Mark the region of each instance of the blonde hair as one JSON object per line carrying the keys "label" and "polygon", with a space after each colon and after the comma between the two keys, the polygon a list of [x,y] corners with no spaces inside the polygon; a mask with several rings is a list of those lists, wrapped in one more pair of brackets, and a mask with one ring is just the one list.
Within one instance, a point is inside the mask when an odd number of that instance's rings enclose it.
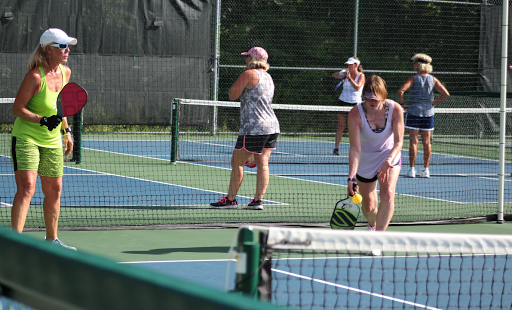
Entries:
{"label": "blonde hair", "polygon": [[433,71],[433,66],[431,65],[432,59],[429,55],[420,53],[414,55],[411,59],[412,62],[418,62],[418,71],[421,72],[425,73],[429,73]]}
{"label": "blonde hair", "polygon": [[[357,68],[358,73],[359,72],[363,72],[363,67],[360,63]],[[352,56],[351,58],[355,59],[359,61],[360,61],[358,57]]]}
{"label": "blonde hair", "polygon": [[259,60],[253,57],[252,56],[252,60],[249,63],[247,67],[249,68],[247,69],[263,69],[264,71],[268,71],[269,67],[270,67],[267,61],[266,60],[262,61]]}
{"label": "blonde hair", "polygon": [[368,80],[367,79],[363,88],[363,94],[369,91],[370,91],[382,100],[388,99],[387,98],[387,85],[384,79],[376,75],[372,75]]}
{"label": "blonde hair", "polygon": [[46,51],[46,46],[42,47],[39,43],[29,58],[28,63],[28,69],[30,70],[43,66],[49,67],[47,60],[48,57],[48,53]]}

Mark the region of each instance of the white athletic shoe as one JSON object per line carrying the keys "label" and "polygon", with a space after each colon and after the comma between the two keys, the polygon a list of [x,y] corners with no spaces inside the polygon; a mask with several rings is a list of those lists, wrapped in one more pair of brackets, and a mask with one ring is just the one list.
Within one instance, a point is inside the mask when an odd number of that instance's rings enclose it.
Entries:
{"label": "white athletic shoe", "polygon": [[[381,254],[381,250],[375,249],[367,251],[366,256],[380,256]],[[367,225],[367,229],[366,227],[365,231],[376,232],[376,226],[373,226],[373,227],[368,224]]]}
{"label": "white athletic shoe", "polygon": [[373,249],[375,250],[371,250],[367,251],[366,256],[381,256],[381,250],[377,249]]}
{"label": "white athletic shoe", "polygon": [[375,232],[376,230],[376,226],[373,226],[373,227],[368,224],[367,225],[367,229],[366,227],[365,231]]}
{"label": "white athletic shoe", "polygon": [[67,245],[57,238],[53,240],[48,239],[47,240],[45,236],[45,241],[50,242],[54,244],[56,244],[65,248],[76,251],[77,249],[75,247],[69,246]]}
{"label": "white athletic shoe", "polygon": [[430,177],[429,168],[422,168],[422,171],[420,175],[421,178],[428,178]]}
{"label": "white athletic shoe", "polygon": [[414,178],[416,177],[416,171],[414,167],[410,167],[412,168],[409,168],[409,170],[407,174],[407,177]]}

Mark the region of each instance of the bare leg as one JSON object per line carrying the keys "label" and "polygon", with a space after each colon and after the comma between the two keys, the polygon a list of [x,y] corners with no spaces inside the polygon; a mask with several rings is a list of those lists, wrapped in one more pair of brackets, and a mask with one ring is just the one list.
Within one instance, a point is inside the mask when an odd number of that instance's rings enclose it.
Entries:
{"label": "bare leg", "polygon": [[22,233],[25,223],[31,199],[34,194],[37,177],[37,171],[33,170],[19,170],[15,172],[15,178],[17,187],[17,191],[14,198],[13,202],[13,206],[11,210],[11,219],[12,229],[18,232],[18,233]]}
{"label": "bare leg", "polygon": [[230,181],[227,198],[231,200],[234,200],[242,183],[244,175],[244,165],[251,153],[247,152],[245,149],[241,149],[237,150],[235,149],[232,156],[231,163],[232,168]]}
{"label": "bare leg", "polygon": [[431,158],[431,131],[421,131],[421,137],[423,146],[424,156],[424,167],[427,168],[429,167],[429,163]]}
{"label": "bare leg", "polygon": [[410,167],[414,167],[415,165],[415,160],[417,155],[418,135],[418,130],[410,129],[409,130],[410,139],[409,154],[409,159]]}
{"label": "bare leg", "polygon": [[376,225],[378,211],[377,207],[378,203],[377,186],[377,181],[370,183],[365,183],[359,182],[359,191],[363,199],[362,204],[362,212],[364,216],[367,220],[369,225],[373,227]]}
{"label": "bare leg", "polygon": [[401,166],[395,166],[389,170],[389,176],[386,182],[380,182],[380,188],[379,192],[380,196],[380,202],[376,218],[376,231],[385,231],[387,228],[392,218],[394,211],[394,204],[396,184],[401,170]]}
{"label": "bare leg", "polygon": [[44,217],[46,228],[46,239],[51,240],[57,238],[58,227],[58,223],[60,211],[60,199],[62,191],[62,177],[45,177],[41,176],[42,189],[44,196],[43,207]]}
{"label": "bare leg", "polygon": [[338,122],[335,139],[335,148],[339,148],[345,127],[346,123],[347,115],[346,113],[340,113],[336,115],[338,116]]}
{"label": "bare leg", "polygon": [[262,200],[268,186],[269,182],[269,168],[268,161],[272,151],[268,149],[264,149],[261,155],[255,155],[257,166],[257,176],[256,193],[253,200]]}

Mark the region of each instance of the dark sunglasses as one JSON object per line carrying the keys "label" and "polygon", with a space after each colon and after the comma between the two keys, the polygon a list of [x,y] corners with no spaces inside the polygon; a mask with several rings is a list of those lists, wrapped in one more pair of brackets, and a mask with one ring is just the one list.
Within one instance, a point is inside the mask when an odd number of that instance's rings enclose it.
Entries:
{"label": "dark sunglasses", "polygon": [[66,49],[67,47],[68,49],[69,44],[51,44],[51,46],[56,47],[57,47],[62,50]]}

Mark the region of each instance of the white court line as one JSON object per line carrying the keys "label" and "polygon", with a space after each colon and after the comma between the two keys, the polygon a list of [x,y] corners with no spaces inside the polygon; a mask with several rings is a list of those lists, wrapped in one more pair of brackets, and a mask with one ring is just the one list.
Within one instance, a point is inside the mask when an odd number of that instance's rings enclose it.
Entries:
{"label": "white court line", "polygon": [[[145,179],[107,173],[91,170],[66,166],[68,168],[77,170],[86,171],[94,173],[95,174],[82,174],[85,175],[107,175],[136,180],[150,182],[158,184],[173,186],[207,192],[214,193],[220,195],[224,194],[221,192],[214,191],[192,187],[175,184],[157,181],[149,180]],[[128,154],[109,151],[100,150],[89,148],[84,148],[90,150],[121,155],[137,157],[151,159],[160,160],[164,159],[160,159],[151,157],[135,155]],[[276,205],[289,205],[288,203],[284,203],[270,200],[264,199],[264,201],[272,203]],[[250,199],[253,197],[238,195],[244,198]],[[76,174],[68,174],[71,175],[78,175]],[[206,206],[201,204],[200,206]],[[165,160],[168,161],[170,160]]]}
{"label": "white court line", "polygon": [[[295,180],[322,184],[335,186],[342,187],[347,187],[344,185],[337,184],[326,182],[307,180],[286,176],[279,174],[270,174],[271,176]],[[406,194],[400,193],[396,193],[399,195],[423,199],[455,203],[460,204],[470,204],[473,202],[464,202],[442,199],[426,197],[415,195]],[[89,148],[83,148],[85,149],[121,155],[125,155],[144,158],[159,160],[165,160],[161,159],[147,156],[134,155],[123,153],[108,151],[100,150]],[[185,161],[178,161],[176,162],[192,165],[201,166],[220,169],[231,170],[231,168],[216,167],[211,165],[203,164],[192,163]],[[182,141],[205,144],[232,148],[233,146],[201,141],[196,141],[182,140]],[[431,153],[443,156],[448,156],[469,158],[463,156],[435,153]],[[190,187],[182,186],[182,187],[197,190],[201,190],[199,189]],[[277,204],[288,205],[280,202],[270,201]],[[246,171],[246,173],[256,174],[256,172]],[[465,176],[471,174],[453,174],[458,175]],[[240,196],[242,197],[251,199],[251,197]],[[290,154],[282,152],[281,154]],[[180,186],[173,184],[171,185]],[[345,145],[347,144],[343,143]]]}
{"label": "white court line", "polygon": [[[339,184],[320,181],[311,180],[307,180],[299,178],[280,175],[281,174],[270,174],[270,176],[300,181],[303,182],[309,182],[328,185],[346,188],[348,186]],[[415,198],[431,200],[447,202],[455,203],[460,204],[470,204],[475,202],[462,202],[436,198],[426,197],[421,196],[402,193],[395,193],[402,196],[406,196]],[[207,167],[220,169],[231,170],[231,168],[217,167],[204,164],[200,164],[183,161],[178,161],[178,162],[191,165],[203,166]],[[256,174],[256,172],[247,171],[244,173],[249,173]]]}
{"label": "white court line", "polygon": [[149,159],[160,160],[164,160],[169,161],[171,160],[165,159],[163,159],[146,156],[136,155],[126,153],[122,153],[110,151],[102,150],[91,148],[82,147],[82,149],[84,149],[101,152],[114,154],[128,156],[143,158]]}
{"label": "white court line", "polygon": [[305,276],[284,271],[272,268],[273,271],[295,277],[319,283],[336,287],[352,291],[359,293],[377,297],[393,301],[394,302],[399,302],[404,304],[413,306],[421,308],[436,310],[441,310],[438,308],[432,307],[396,298],[380,294],[375,293],[368,291],[355,288],[331,282],[313,278]]}
{"label": "white court line", "polygon": [[[95,171],[86,169],[79,168],[67,167],[67,168],[85,171],[94,172],[101,175],[115,176],[117,177],[124,178],[141,181],[149,182],[164,185],[174,186],[182,188],[190,189],[207,192],[214,193],[222,195],[224,193],[204,189],[187,186],[164,182],[144,179],[140,178],[133,177],[108,173]],[[288,205],[290,204],[263,199],[263,201],[265,201],[273,203],[276,205]],[[241,197],[251,199],[252,197],[238,195]],[[206,206],[201,204],[197,206]]]}
{"label": "white court line", "polygon": [[198,262],[228,262],[230,261],[235,263],[236,259],[207,259],[205,260],[175,260],[155,261],[142,261],[124,262],[120,262],[118,263],[125,264],[132,264],[149,263],[147,264],[156,263],[179,263]]}
{"label": "white court line", "polygon": [[[216,143],[209,142],[205,142],[205,140],[197,140],[193,141],[189,140],[180,140],[180,142],[196,143],[215,146],[226,147],[232,149],[234,148],[233,143],[233,141],[229,140],[223,140],[230,144],[231,142],[231,145],[220,144]],[[312,155],[297,154],[285,152],[282,152],[277,149],[272,151],[273,154],[292,155],[296,157],[309,157]],[[348,156],[342,155],[343,156],[337,155],[326,155],[322,157],[337,158],[345,158]],[[282,142],[304,143],[310,143],[312,142],[306,141],[289,141],[285,140]],[[331,144],[331,142],[321,141],[321,143],[330,144]],[[341,143],[341,145],[349,145],[346,143]],[[220,156],[222,155],[217,155]]]}
{"label": "white court line", "polygon": [[[499,181],[499,178],[498,177],[494,178],[486,177],[481,177],[479,178],[485,179]],[[505,182],[512,182],[512,180],[510,179],[504,179]]]}

